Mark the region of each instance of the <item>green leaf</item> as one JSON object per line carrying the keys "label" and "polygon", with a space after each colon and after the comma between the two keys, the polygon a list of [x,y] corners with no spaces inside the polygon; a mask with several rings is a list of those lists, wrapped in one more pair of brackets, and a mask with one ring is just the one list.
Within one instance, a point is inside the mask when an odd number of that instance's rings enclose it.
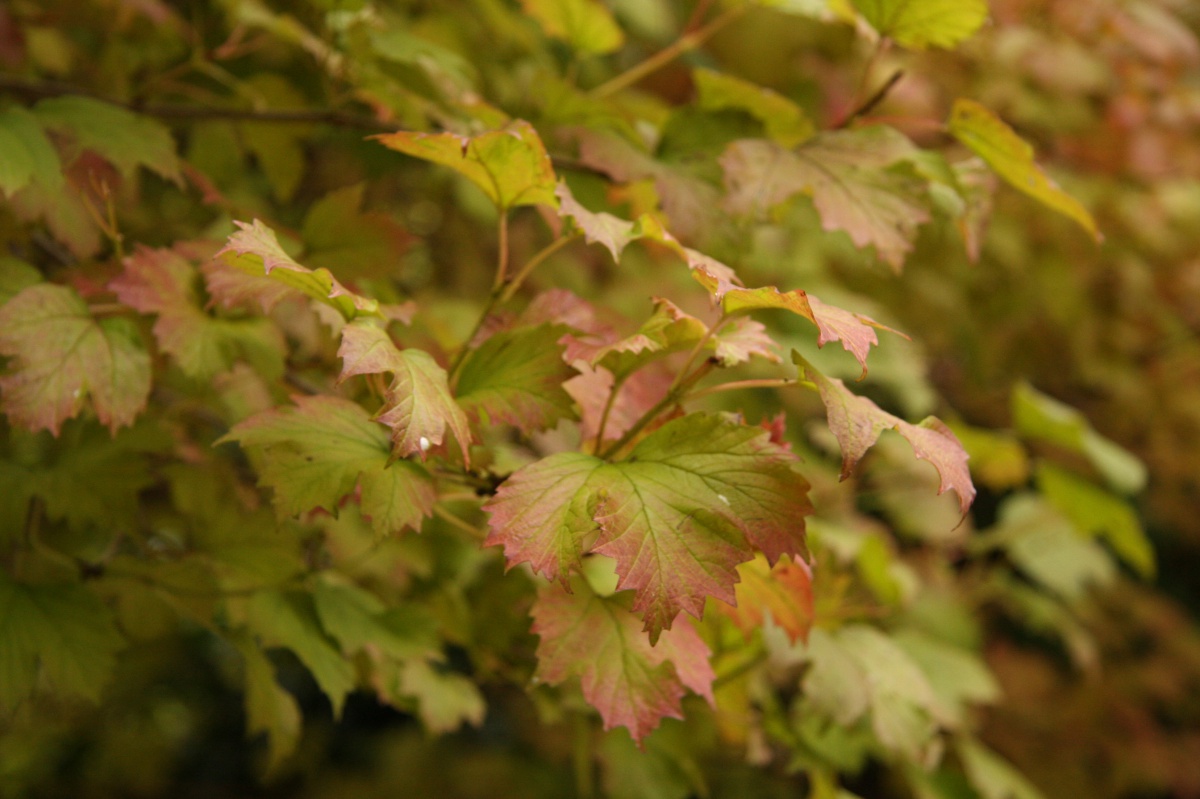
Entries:
{"label": "green leaf", "polygon": [[1044,461],[1037,466],[1037,480],[1039,488],[1048,501],[1068,518],[1080,532],[1086,535],[1098,535],[1106,541],[1117,555],[1143,577],[1149,579],[1153,577],[1156,569],[1154,551],[1134,509],[1125,501],[1066,471]]}
{"label": "green leaf", "polygon": [[294,407],[280,407],[261,412],[233,427],[217,444],[236,441],[247,451],[259,475],[260,483],[274,489],[276,507],[282,515],[299,515],[319,507],[335,514],[342,498],[361,486],[361,508],[379,534],[394,533],[406,528],[419,529],[422,519],[431,513],[436,495],[431,477],[420,465],[407,461],[391,461],[387,434],[358,404],[333,396],[296,396]]}
{"label": "green leaf", "polygon": [[[276,199],[284,203],[291,199],[304,176],[306,163],[303,142],[310,126],[292,124],[243,122],[237,126],[242,141],[249,152],[253,154],[259,168],[265,176]],[[249,76],[242,81],[243,90],[260,106],[265,105],[273,109],[301,109],[307,106],[307,98],[282,76],[272,71]]]}
{"label": "green leaf", "polygon": [[584,235],[587,243],[598,243],[609,249],[614,261],[619,263],[624,248],[641,234],[634,223],[604,212],[597,213],[589,210],[576,200],[565,182],[560,182],[556,190],[559,201],[558,209],[560,217],[571,220]]}
{"label": "green leaf", "polygon": [[79,414],[89,398],[99,420],[112,431],[132,423],[147,401],[151,382],[150,360],[136,329],[128,319],[110,318],[97,322],[80,296],[69,287],[47,284],[29,286],[0,307],[0,354],[13,357],[6,374],[0,376],[0,402],[11,420],[35,430],[46,429],[57,435],[64,421]]}
{"label": "green leaf", "polygon": [[800,194],[810,195],[826,231],[844,231],[857,247],[873,246],[879,257],[898,271],[912,248],[918,227],[931,219],[921,182],[891,167],[912,155],[915,148],[901,133],[884,126],[873,126],[859,129],[821,133],[793,151],[766,140],[743,140],[732,143],[719,158],[728,192],[724,205],[735,214],[760,214]]}
{"label": "green leaf", "polygon": [[[348,321],[360,316],[380,316],[378,301],[352,293],[340,284],[326,268],[311,270],[299,264],[282,249],[274,232],[257,219],[250,223],[235,221],[240,230],[229,237],[228,243],[214,256],[227,265],[253,278],[266,277],[284,287],[298,291],[335,309]],[[217,289],[226,302],[236,296],[237,282],[233,280],[229,290]],[[279,299],[278,293],[259,297],[265,309]],[[210,272],[209,284],[210,290],[215,286]],[[251,295],[262,293],[252,290]]]}
{"label": "green leaf", "polygon": [[42,274],[38,269],[23,260],[7,255],[0,255],[0,307],[24,289],[43,281]]}
{"label": "green leaf", "polygon": [[982,799],[1044,799],[1043,794],[1009,763],[993,752],[971,738],[961,737],[956,739],[955,749],[969,780]]}
{"label": "green leaf", "polygon": [[1086,456],[1112,487],[1126,494],[1133,494],[1143,490],[1147,481],[1147,469],[1136,456],[1099,434],[1079,411],[1040,392],[1027,383],[1021,381],[1014,389],[1011,397],[1014,426],[1017,432],[1023,436],[1057,445]]}
{"label": "green leaf", "polygon": [[668,423],[640,442],[625,461],[609,464],[586,454],[560,452],[515,472],[484,507],[491,515],[488,545],[503,545],[510,566],[527,561],[548,578],[567,582],[571,568],[579,568],[581,555],[591,551],[617,560],[618,590],[635,589],[634,611],[644,613],[645,627],[654,642],[682,610],[700,618],[707,595],[733,604],[737,565],[752,558],[754,548],[763,552],[772,564],[784,553],[799,557],[804,551],[804,516],[811,512],[805,480],[792,468],[795,456],[771,442],[766,431],[729,422],[718,416],[695,414]]}
{"label": "green leaf", "polygon": [[938,494],[952,488],[958,496],[961,513],[965,516],[977,494],[967,466],[968,455],[951,430],[937,418],[930,416],[915,426],[881,409],[870,400],[851,393],[841,380],[826,377],[793,351],[793,359],[801,368],[802,376],[816,384],[827,412],[829,426],[841,446],[843,457],[840,479],[847,479],[855,466],[884,430],[895,429],[911,444],[917,458],[927,460],[936,468],[940,479]]}
{"label": "green leaf", "polygon": [[465,466],[469,464],[468,448],[472,439],[468,418],[451,393],[446,372],[428,353],[417,349],[398,350],[384,329],[372,324],[356,323],[344,327],[338,354],[344,365],[339,379],[344,380],[353,375],[392,373],[393,377],[385,395],[385,404],[375,418],[392,429],[391,439],[396,453],[403,458],[415,452],[423,457],[427,451],[442,444],[448,429],[458,441]]}
{"label": "green leaf", "polygon": [[174,141],[168,128],[156,120],[140,115],[116,105],[80,95],[69,95],[41,100],[34,108],[34,113],[46,127],[69,131],[81,148],[93,150],[109,161],[127,178],[133,178],[138,166],[144,166],[171,181],[182,183]]}
{"label": "green leaf", "polygon": [[431,619],[426,618],[404,605],[389,610],[379,598],[363,589],[325,577],[318,582],[313,592],[314,605],[323,629],[339,643],[347,656],[374,646],[390,657],[401,660],[432,657],[439,652],[436,630]]}
{"label": "green leaf", "polygon": [[531,613],[534,620],[532,632],[539,636],[537,678],[556,685],[578,676],[585,700],[599,711],[606,730],[623,725],[635,741],[640,741],[666,718],[682,718],[681,700],[687,688],[713,702],[712,685],[715,675],[708,661],[710,651],[691,624],[685,621],[662,635],[654,646],[639,632],[637,617],[629,610],[629,595],[598,596],[584,579],[572,580],[569,592],[554,584],[542,586]]}
{"label": "green leaf", "polygon": [[365,212],[361,210],[366,184],[357,183],[329,193],[312,205],[304,218],[302,236],[306,246],[305,260],[314,266],[334,269],[343,276],[359,276],[382,277],[391,273],[412,238],[396,218],[381,212]]}
{"label": "green leaf", "polygon": [[10,712],[40,686],[61,697],[81,697],[96,703],[113,671],[117,655],[124,647],[124,640],[115,627],[110,611],[96,595],[77,584],[28,585],[10,581],[5,574],[0,573],[0,708]]}
{"label": "green leaf", "polygon": [[976,32],[987,19],[988,11],[986,0],[852,0],[855,7],[879,34],[892,39],[905,47],[921,49],[931,46],[950,49]]}
{"label": "green leaf", "polygon": [[693,71],[693,79],[696,85],[699,106],[706,110],[736,109],[745,111],[761,121],[771,139],[786,148],[794,147],[815,134],[815,128],[802,109],[786,97],[749,81],[704,68],[699,68]]}
{"label": "green leaf", "polygon": [[282,375],[286,345],[277,327],[266,320],[226,320],[213,318],[202,310],[196,288],[198,270],[177,251],[169,249],[152,249],[139,245],[126,260],[124,272],[108,284],[121,302],[140,312],[157,316],[153,331],[161,349],[176,359],[184,373],[201,380],[208,380],[230,369],[238,359],[247,360],[268,376]]}
{"label": "green leaf", "polygon": [[927,677],[936,699],[935,715],[943,725],[953,728],[961,728],[968,722],[967,705],[995,703],[1001,696],[1000,686],[977,653],[957,647],[914,629],[904,629],[892,635],[893,642],[918,664]]}
{"label": "green leaf", "polygon": [[620,48],[624,41],[624,35],[607,8],[597,0],[520,0],[525,13],[535,18],[549,36],[564,40],[580,53],[596,55],[612,52]]}
{"label": "green leaf", "polygon": [[403,693],[416,698],[418,715],[427,729],[434,734],[443,734],[451,732],[466,724],[478,727],[482,724],[486,713],[486,703],[476,683],[460,674],[442,671],[425,661],[416,660],[405,663],[401,672],[399,688]]}
{"label": "green leaf", "polygon": [[253,736],[261,733],[266,736],[268,752],[266,771],[268,775],[274,773],[286,758],[294,752],[299,742],[301,727],[301,711],[294,697],[280,686],[275,678],[273,666],[260,648],[242,634],[231,639],[243,658],[243,672],[247,734]]}
{"label": "green leaf", "polygon": [[974,101],[961,98],[955,101],[948,124],[949,132],[963,144],[979,156],[1006,182],[1052,209],[1076,221],[1098,241],[1103,238],[1092,215],[1076,200],[1059,187],[1035,162],[1033,147],[1012,130],[1007,124],[984,106]]}
{"label": "green leaf", "polygon": [[528,433],[553,427],[561,418],[575,418],[572,400],[561,385],[577,372],[563,361],[563,346],[559,342],[569,329],[560,325],[543,324],[533,327],[524,327],[496,333],[468,354],[459,373],[456,388],[459,403],[471,417],[485,424],[508,423]]}
{"label": "green leaf", "polygon": [[540,204],[557,208],[555,175],[548,155],[538,134],[528,122],[517,119],[502,129],[469,138],[450,133],[432,134],[405,131],[373,137],[387,147],[424,160],[450,167],[472,181],[503,211],[513,207]]}
{"label": "green leaf", "polygon": [[250,599],[247,608],[249,626],[265,645],[289,648],[311,673],[320,689],[330,700],[335,718],[340,716],[345,699],[355,684],[355,673],[351,664],[340,653],[334,643],[322,630],[311,594],[304,592],[260,591]]}
{"label": "green leaf", "polygon": [[0,111],[0,192],[9,197],[31,183],[39,186],[52,194],[61,190],[64,180],[57,152],[32,113],[19,106],[11,106]]}

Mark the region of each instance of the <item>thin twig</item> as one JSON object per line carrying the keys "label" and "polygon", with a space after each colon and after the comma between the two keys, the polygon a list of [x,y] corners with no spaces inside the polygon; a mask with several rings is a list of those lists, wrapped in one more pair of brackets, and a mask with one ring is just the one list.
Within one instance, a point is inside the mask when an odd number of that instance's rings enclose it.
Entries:
{"label": "thin twig", "polygon": [[835,129],[844,129],[855,120],[868,114],[882,102],[904,75],[904,70],[896,70],[883,85],[835,126]]}
{"label": "thin twig", "polygon": [[750,379],[725,383],[708,387],[691,393],[688,398],[694,399],[722,392],[745,389],[760,388],[780,388],[798,386],[816,390],[816,384],[806,381],[801,381],[791,378],[765,378],[763,379]]}

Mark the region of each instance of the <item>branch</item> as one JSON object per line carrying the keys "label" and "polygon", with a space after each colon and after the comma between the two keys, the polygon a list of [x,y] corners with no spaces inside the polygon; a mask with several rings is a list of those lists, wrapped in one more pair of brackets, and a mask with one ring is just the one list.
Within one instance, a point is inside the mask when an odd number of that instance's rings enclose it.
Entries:
{"label": "branch", "polygon": [[904,70],[896,70],[881,87],[837,124],[834,129],[844,129],[855,120],[869,113],[882,102],[904,75]]}

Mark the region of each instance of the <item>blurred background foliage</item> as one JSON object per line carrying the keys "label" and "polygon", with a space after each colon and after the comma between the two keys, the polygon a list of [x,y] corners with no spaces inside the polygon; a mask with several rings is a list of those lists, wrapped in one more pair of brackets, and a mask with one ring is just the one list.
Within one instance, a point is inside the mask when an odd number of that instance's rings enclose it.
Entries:
{"label": "blurred background foliage", "polygon": [[[95,422],[69,422],[57,439],[4,426],[0,519],[8,578],[77,580],[83,593],[29,598],[74,613],[93,673],[43,673],[35,692],[0,691],[0,792],[7,796],[587,796],[649,796],[980,797],[1200,797],[1200,504],[1200,6],[1188,0],[990,0],[990,23],[954,51],[884,47],[821,0],[776,0],[746,7],[710,38],[630,86],[589,92],[742,4],[683,0],[610,0],[619,30],[556,31],[533,0],[12,0],[0,7],[0,146],[8,146],[35,110],[55,149],[21,183],[4,174],[2,301],[46,275],[96,300],[134,246],[186,246],[199,262],[242,220],[264,218],[304,260],[385,301],[415,300],[416,323],[398,333],[406,344],[444,353],[467,334],[495,263],[494,209],[461,179],[364,139],[396,128],[478,133],[514,116],[532,121],[580,201],[628,217],[660,206],[682,241],[735,265],[750,284],[801,287],[907,332],[884,340],[859,391],[910,420],[937,411],[963,439],[981,495],[965,523],[926,465],[887,437],[851,479],[838,483],[837,450],[813,396],[754,391],[713,401],[754,421],[787,411],[789,437],[813,485],[814,625],[808,645],[793,646],[770,624],[748,645],[722,614],[707,612],[704,627],[718,670],[717,710],[694,698],[637,751],[623,730],[602,733],[575,692],[530,685],[536,639],[527,629],[536,581],[440,517],[417,535],[377,542],[355,513],[277,523],[237,463],[209,446],[231,423],[307,384],[328,385],[336,354],[314,318],[282,307],[271,316],[276,334],[234,317],[219,369],[163,367],[146,420],[112,438]],[[954,193],[930,191],[931,223],[921,226],[901,269],[827,231],[805,197],[745,216],[723,213],[720,156],[735,139],[790,135],[786,123],[696,101],[699,69],[736,76],[787,97],[817,129],[881,122],[961,166],[968,155],[941,126],[956,97],[977,99],[1031,141],[1050,174],[1096,216],[1104,242],[967,164]],[[618,320],[644,318],[650,296],[666,296],[699,313],[704,301],[684,272],[633,246],[616,266],[600,248],[575,247],[550,259],[531,284],[574,291]],[[336,676],[320,678],[277,625],[283,610],[348,584],[381,602],[371,646],[330,645]],[[838,376],[858,377],[848,358],[815,349],[808,331],[772,318],[774,334]],[[518,264],[544,244],[548,220],[531,210],[513,217],[510,245]],[[516,444],[496,437],[491,467],[500,475],[557,443]],[[328,681],[361,679],[335,721]],[[455,516],[482,525],[477,500],[464,497]],[[290,586],[269,609],[255,591],[263,585]],[[617,137],[628,151],[605,151],[596,133]],[[861,100],[899,74],[873,108]]]}

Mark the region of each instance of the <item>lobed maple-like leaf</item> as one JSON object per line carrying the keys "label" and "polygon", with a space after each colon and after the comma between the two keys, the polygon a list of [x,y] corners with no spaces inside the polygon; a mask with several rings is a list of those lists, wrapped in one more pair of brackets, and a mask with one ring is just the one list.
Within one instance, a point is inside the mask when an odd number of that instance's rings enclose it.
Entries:
{"label": "lobed maple-like leaf", "polygon": [[125,260],[125,271],[108,284],[121,302],[142,313],[157,315],[152,331],[162,350],[174,357],[186,374],[206,380],[229,369],[240,354],[260,363],[266,360],[280,362],[285,351],[285,343],[276,327],[261,320],[225,320],[212,318],[200,308],[195,285],[198,270],[177,251],[170,249],[153,249],[140,246]]}
{"label": "lobed maple-like leaf", "polygon": [[[214,257],[251,278],[252,282],[240,281],[230,273],[209,273],[209,289],[225,303],[255,298],[267,309],[287,294],[286,289],[292,289],[333,308],[347,321],[360,316],[380,316],[378,301],[355,294],[347,289],[325,268],[311,270],[297,262],[282,249],[274,231],[257,219],[250,223],[235,221],[240,230],[229,237],[227,244]],[[259,279],[264,277],[285,288],[279,290]],[[214,274],[219,275],[214,283]]]}
{"label": "lobed maple-like leaf", "polygon": [[738,566],[738,573],[740,580],[735,591],[736,605],[715,604],[719,612],[728,617],[748,637],[762,626],[768,614],[775,625],[783,629],[793,643],[806,640],[814,622],[814,605],[811,570],[804,562],[785,558],[781,559],[772,567],[761,556]]}
{"label": "lobed maple-like leaf", "polygon": [[9,198],[31,183],[53,194],[57,194],[65,181],[58,155],[53,145],[32,113],[19,105],[0,110],[0,191]]}
{"label": "lobed maple-like leaf", "polygon": [[857,247],[873,246],[881,259],[898,271],[913,246],[917,228],[931,219],[920,181],[889,168],[915,151],[910,142],[896,131],[881,125],[853,130],[822,133],[793,151],[766,140],[743,140],[732,143],[720,158],[728,193],[725,207],[738,214],[761,213],[801,193],[811,196],[825,230],[846,232]]}
{"label": "lobed maple-like leaf", "polygon": [[295,406],[269,409],[241,422],[215,443],[237,442],[247,451],[258,472],[260,483],[274,489],[277,509],[284,515],[302,514],[319,507],[335,513],[342,498],[360,486],[362,512],[371,518],[376,532],[389,533],[420,526],[422,519],[430,514],[437,496],[430,475],[418,464],[403,460],[393,461],[386,431],[355,403],[331,396],[295,397]]}
{"label": "lobed maple-like leaf", "polygon": [[975,33],[987,19],[988,11],[986,0],[853,0],[854,6],[878,33],[908,48],[921,49],[931,46],[949,49]]}
{"label": "lobed maple-like leaf", "polygon": [[1073,197],[1068,194],[1043,172],[1034,159],[1034,149],[1002,120],[984,106],[974,101],[961,98],[955,101],[948,124],[949,132],[981,158],[1006,182],[1050,208],[1071,218],[1085,229],[1099,242],[1103,238],[1092,215]]}
{"label": "lobed maple-like leaf", "polygon": [[0,405],[12,420],[33,430],[46,429],[56,436],[65,420],[78,415],[89,397],[98,419],[114,432],[121,426],[130,425],[145,406],[151,386],[150,359],[132,322],[123,318],[94,319],[82,298],[72,288],[44,283],[25,288],[0,308],[0,354],[12,357],[7,374],[0,375]]}
{"label": "lobed maple-like leaf", "polygon": [[870,400],[850,392],[841,380],[826,377],[793,351],[793,360],[801,367],[801,375],[816,385],[827,411],[828,423],[842,450],[841,479],[847,479],[855,466],[884,430],[894,429],[910,443],[917,458],[929,461],[937,470],[940,480],[938,494],[952,488],[958,496],[961,513],[965,516],[977,494],[968,469],[968,454],[952,431],[941,420],[931,416],[915,425],[881,409]]}
{"label": "lobed maple-like leaf", "polygon": [[171,131],[159,121],[133,112],[115,104],[75,94],[43,99],[34,107],[34,113],[47,128],[68,131],[82,148],[94,151],[110,162],[128,179],[134,175],[138,166],[144,166],[171,181],[181,184],[180,165]]}
{"label": "lobed maple-like leaf", "polygon": [[565,41],[580,53],[598,55],[612,52],[620,48],[624,41],[624,35],[611,13],[599,0],[520,0],[524,12],[538,21],[548,35]]}
{"label": "lobed maple-like leaf", "polygon": [[532,632],[539,636],[537,677],[544,681],[557,685],[578,676],[585,699],[599,711],[606,730],[623,725],[638,743],[666,718],[682,718],[681,700],[687,688],[713,702],[712,685],[715,675],[708,661],[710,651],[689,621],[685,621],[663,634],[653,647],[639,631],[637,617],[629,611],[629,595],[598,596],[582,578],[571,581],[570,592],[554,584],[541,587],[531,612],[534,621]]}
{"label": "lobed maple-like leaf", "polygon": [[[653,368],[641,369],[627,376],[617,386],[612,372],[602,366],[593,367],[584,361],[576,361],[575,368],[581,373],[564,383],[563,387],[580,408],[580,432],[583,440],[594,440],[599,432],[600,423],[607,407],[608,415],[604,425],[604,440],[617,440],[661,400],[666,396],[673,378],[672,372],[666,368]],[[609,403],[609,396],[614,389],[618,395]]]}
{"label": "lobed maple-like leaf", "polygon": [[508,478],[485,507],[491,516],[488,545],[503,545],[510,567],[526,561],[547,577],[565,582],[587,551],[605,555],[617,560],[618,590],[635,590],[634,611],[641,612],[652,642],[671,625],[681,610],[700,618],[707,595],[733,603],[736,565],[752,558],[756,548],[773,563],[784,554],[800,556],[804,551],[804,517],[812,510],[807,498],[808,483],[792,468],[796,456],[770,441],[766,430],[736,424],[714,415],[694,414],[671,421],[642,440],[623,462],[607,463],[584,453],[558,453],[521,469]]}
{"label": "lobed maple-like leaf", "polygon": [[398,349],[384,329],[372,324],[357,322],[344,327],[338,355],[344,360],[339,380],[344,380],[354,375],[391,373],[393,377],[385,395],[385,403],[375,418],[393,430],[391,437],[396,453],[402,457],[415,453],[421,455],[443,443],[447,429],[453,434],[459,445],[465,464],[469,464],[469,446],[472,439],[468,418],[451,393],[446,371],[427,353],[418,349]]}
{"label": "lobed maple-like leaf", "polygon": [[557,205],[555,177],[552,165],[540,137],[530,123],[515,119],[502,129],[470,137],[447,133],[434,134],[405,131],[372,137],[389,148],[428,161],[450,167],[470,180],[477,186],[502,210],[524,205]]}
{"label": "lobed maple-like leaf", "polygon": [[599,243],[609,250],[614,260],[618,263],[625,247],[641,235],[637,224],[604,212],[592,212],[575,199],[566,183],[562,181],[555,190],[559,201],[559,215],[572,221],[584,235],[585,239],[588,243]]}
{"label": "lobed maple-like leaf", "polygon": [[470,416],[483,422],[511,424],[527,433],[552,427],[560,418],[575,418],[571,399],[562,384],[577,373],[563,360],[563,347],[559,342],[569,329],[561,325],[543,324],[532,327],[523,327],[496,333],[467,355],[459,372],[455,388],[459,402]]}

